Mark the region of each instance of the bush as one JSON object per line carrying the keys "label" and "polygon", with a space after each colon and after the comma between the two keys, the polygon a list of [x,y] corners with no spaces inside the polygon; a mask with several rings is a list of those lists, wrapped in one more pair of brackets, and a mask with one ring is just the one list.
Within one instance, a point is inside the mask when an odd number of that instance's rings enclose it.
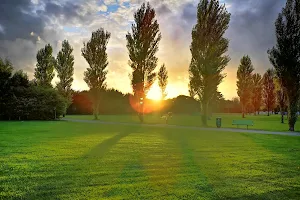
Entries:
{"label": "bush", "polygon": [[6,103],[4,119],[13,120],[54,120],[56,112],[56,118],[62,115],[66,112],[67,102],[55,89],[51,88],[44,88],[35,86],[33,87],[29,87],[27,88],[23,87],[19,87],[13,88],[10,97],[10,101]]}

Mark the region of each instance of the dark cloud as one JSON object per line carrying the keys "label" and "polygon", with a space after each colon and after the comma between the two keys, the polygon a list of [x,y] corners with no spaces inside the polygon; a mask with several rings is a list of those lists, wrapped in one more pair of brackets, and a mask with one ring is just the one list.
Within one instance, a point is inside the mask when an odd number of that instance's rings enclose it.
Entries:
{"label": "dark cloud", "polygon": [[182,11],[183,9],[181,16],[183,20],[189,24],[194,24],[196,22],[197,14],[197,5],[190,3],[186,3],[188,4],[183,5]]}
{"label": "dark cloud", "polygon": [[5,39],[6,40],[14,40],[17,38],[31,39],[30,32],[41,33],[43,30],[44,25],[45,27],[45,23],[39,16],[34,16],[31,12],[31,0],[1,0],[0,5],[1,14],[0,15],[0,23],[4,29],[4,34],[0,34],[0,42]]}
{"label": "dark cloud", "polygon": [[[228,31],[226,32],[226,36],[230,41],[229,53],[232,59],[231,64],[237,67],[240,57],[248,53],[252,58],[256,67],[262,71],[266,68],[271,67],[268,61],[267,50],[275,44],[275,27],[274,23],[280,11],[285,4],[285,0],[239,0],[224,0],[229,12],[231,12],[231,19]],[[196,22],[196,13],[197,5],[188,3],[183,6],[181,17],[180,26],[183,26],[189,34],[193,26]]]}
{"label": "dark cloud", "polygon": [[[1,0],[0,5],[1,14],[0,17],[0,24],[4,31],[0,33],[0,57],[10,59],[16,69],[21,68],[32,73],[34,67],[35,59],[35,55],[38,49],[42,48],[47,43],[51,43],[56,53],[58,47],[58,41],[63,39],[58,28],[50,28],[46,26],[54,22],[56,23],[67,24],[73,24],[79,21],[83,21],[89,15],[81,16],[80,13],[83,8],[79,5],[72,2],[68,2],[65,4],[58,4],[50,0],[44,0],[39,2],[39,5],[35,5],[29,0]],[[58,27],[61,24],[54,24]]]}
{"label": "dark cloud", "polygon": [[232,6],[228,9],[232,14],[231,18],[230,27],[226,34],[226,35],[230,40],[230,53],[233,57],[233,59],[239,59],[243,54],[248,54],[252,57],[256,64],[258,68],[262,70],[270,66],[267,55],[267,50],[273,46],[276,42],[275,35],[275,21],[278,15],[285,3],[285,0],[263,0],[265,1],[257,0],[247,0],[242,3],[232,0],[227,0],[228,4]]}

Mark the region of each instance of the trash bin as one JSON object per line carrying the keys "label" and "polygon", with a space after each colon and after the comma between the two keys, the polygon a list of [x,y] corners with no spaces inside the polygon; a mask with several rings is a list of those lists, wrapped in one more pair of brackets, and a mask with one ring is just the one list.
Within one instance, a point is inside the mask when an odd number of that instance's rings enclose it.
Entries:
{"label": "trash bin", "polygon": [[217,128],[221,128],[221,118],[219,117],[217,118],[216,119],[216,124]]}

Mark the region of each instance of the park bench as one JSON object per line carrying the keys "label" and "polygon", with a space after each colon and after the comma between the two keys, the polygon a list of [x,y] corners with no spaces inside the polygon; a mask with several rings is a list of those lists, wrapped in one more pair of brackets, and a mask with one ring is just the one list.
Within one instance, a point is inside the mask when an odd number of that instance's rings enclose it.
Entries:
{"label": "park bench", "polygon": [[237,125],[238,129],[239,127],[239,125],[246,125],[248,130],[248,126],[253,126],[254,125],[253,121],[249,120],[233,120],[232,125]]}

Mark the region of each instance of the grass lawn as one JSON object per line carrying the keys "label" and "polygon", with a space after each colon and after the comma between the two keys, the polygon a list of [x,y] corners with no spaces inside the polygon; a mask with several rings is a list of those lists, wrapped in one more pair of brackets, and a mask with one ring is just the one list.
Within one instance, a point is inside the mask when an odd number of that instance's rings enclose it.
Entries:
{"label": "grass lawn", "polygon": [[[258,115],[260,116],[248,115],[244,120],[251,120],[254,122],[254,126],[248,128],[251,129],[263,130],[272,131],[288,131],[289,127],[288,126],[288,122],[285,115],[285,124],[281,124],[281,115],[275,115],[268,116]],[[168,124],[176,125],[189,126],[202,126],[201,117],[200,115],[175,115],[170,119]],[[216,127],[216,117],[222,117],[222,127],[227,128],[237,128],[237,126],[232,125],[232,120],[243,120],[241,115],[242,114],[214,114],[210,121],[209,119],[207,124],[211,127]],[[135,115],[100,115],[98,120],[105,121],[124,122],[139,123],[139,118]],[[161,119],[159,115],[145,115],[145,123],[150,124],[161,124],[165,123],[163,119]],[[66,118],[80,119],[91,120],[95,118],[91,115],[70,115]],[[300,123],[297,121],[295,128],[296,131],[300,131]],[[242,126],[239,128],[246,128],[246,126]]]}
{"label": "grass lawn", "polygon": [[92,124],[65,122],[0,122],[0,199],[166,199],[300,199],[300,137],[217,132],[184,130],[169,128]]}

